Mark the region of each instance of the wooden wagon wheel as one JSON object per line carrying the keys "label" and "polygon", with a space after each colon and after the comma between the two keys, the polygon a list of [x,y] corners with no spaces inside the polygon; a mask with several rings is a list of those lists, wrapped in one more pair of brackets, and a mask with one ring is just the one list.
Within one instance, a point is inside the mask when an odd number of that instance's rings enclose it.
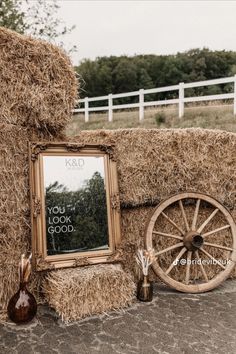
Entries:
{"label": "wooden wagon wheel", "polygon": [[[234,267],[236,259],[236,226],[232,217],[228,210],[219,202],[208,195],[192,192],[180,194],[173,196],[162,202],[157,206],[147,225],[145,238],[146,248],[149,249],[153,248],[155,253],[155,259],[152,265],[153,270],[163,282],[175,289],[183,292],[198,293],[208,291],[216,287],[224,281],[230,274]],[[177,221],[171,214],[174,209],[177,214]],[[165,243],[164,248],[157,244],[162,240]],[[172,231],[162,230],[165,225]],[[213,225],[220,220],[220,225],[215,226]],[[183,279],[179,279],[181,273]],[[218,258],[216,255],[218,251]]]}

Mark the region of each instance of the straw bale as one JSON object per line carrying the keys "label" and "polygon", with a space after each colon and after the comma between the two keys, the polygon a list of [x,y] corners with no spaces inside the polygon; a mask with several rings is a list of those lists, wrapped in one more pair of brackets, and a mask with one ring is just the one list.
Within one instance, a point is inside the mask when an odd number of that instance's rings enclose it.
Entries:
{"label": "straw bale", "polygon": [[[114,143],[118,170],[118,177],[121,201],[122,242],[120,247],[125,270],[132,273],[136,280],[139,276],[134,257],[137,248],[144,245],[145,226],[149,216],[153,211],[158,202],[171,195],[188,190],[197,191],[211,195],[228,207],[236,220],[236,209],[235,205],[236,159],[235,155],[236,135],[232,133],[198,129],[168,130],[158,130],[132,129],[130,130],[104,131],[88,131],[81,132],[78,137],[67,140],[82,143]],[[18,121],[20,125],[0,124],[0,161],[1,165],[0,178],[0,247],[1,251],[0,260],[0,311],[5,309],[7,302],[16,289],[18,281],[17,271],[20,254],[30,249],[30,221],[28,155],[28,141],[66,140],[59,133],[61,128],[52,136],[44,126],[39,129],[35,129]],[[45,282],[46,293],[53,284],[55,300],[58,287],[71,275],[83,272],[83,268],[53,272],[49,273],[50,282]],[[38,297],[44,274],[34,274],[32,278],[31,288]],[[155,240],[157,247],[164,248],[173,241],[161,238]],[[174,271],[173,276],[177,279],[183,279],[185,271],[184,267]],[[170,216],[177,220],[179,216],[179,209],[175,206],[168,211]],[[162,257],[163,267],[167,266],[175,254],[171,253]],[[160,227],[167,231],[171,232],[170,226],[164,220],[160,220]],[[217,214],[211,224],[216,227],[223,222]],[[60,307],[59,313],[64,314],[64,309],[69,318],[74,318],[69,312],[69,303],[68,308]],[[113,300],[114,290],[107,295],[107,307]],[[226,246],[229,241],[227,230],[223,236]],[[210,211],[204,209],[200,218],[205,218]],[[207,270],[209,277],[213,276],[212,270],[208,266]],[[91,272],[95,275],[95,269],[102,269],[98,266],[93,266]],[[195,278],[199,277],[198,269],[194,269]],[[55,303],[50,302],[53,307],[60,306]],[[213,253],[218,257],[224,256],[219,253]],[[72,295],[74,289],[74,284],[70,291]],[[152,273],[152,278],[156,280],[156,276]],[[217,244],[219,235],[214,240]],[[190,207],[189,218],[192,212]],[[85,268],[86,274],[90,272]],[[100,284],[98,279],[96,287]],[[102,311],[105,311],[105,303]],[[123,306],[123,301],[119,306]]]}
{"label": "straw bale", "polygon": [[[236,134],[217,130],[189,129],[167,129],[163,130],[155,129],[126,129],[111,131],[106,130],[92,131],[81,131],[79,135],[71,140],[83,143],[91,142],[101,144],[115,144],[115,148],[122,213],[122,235],[123,239],[121,247],[123,254],[125,268],[131,270],[137,279],[139,273],[134,259],[134,255],[137,248],[144,245],[145,228],[148,217],[152,214],[154,207],[162,200],[174,194],[189,191],[196,191],[208,194],[214,197],[230,210],[236,222],[236,188],[236,159],[235,155],[236,141]],[[163,249],[171,245],[172,240],[159,237],[156,241],[158,248]],[[174,259],[175,252],[164,254],[161,258],[164,268]],[[179,206],[174,206],[169,212],[174,220],[181,220]],[[230,244],[230,237],[226,230],[224,235],[214,235],[215,244],[224,237],[225,245]],[[178,280],[182,280],[185,274],[185,267],[173,270],[177,273],[172,275]],[[216,215],[210,226],[219,227],[223,222],[220,216]],[[160,220],[160,227],[168,232],[171,226],[164,220]],[[218,267],[212,268],[208,265],[207,272],[210,278],[218,271]],[[211,249],[211,253],[219,258],[224,256],[219,251]],[[202,220],[207,216],[210,210],[203,210],[201,216]],[[199,270],[195,269],[195,277],[199,278]]]}
{"label": "straw bale", "polygon": [[[18,264],[22,253],[31,252],[30,219],[29,175],[29,167],[28,144],[29,140],[51,140],[54,138],[45,134],[40,134],[26,127],[7,124],[0,124],[0,163],[1,167],[0,174],[0,270],[0,310],[5,308],[10,297],[16,290],[19,283],[18,274]],[[37,289],[39,276],[33,275],[34,283],[33,288]]]}
{"label": "straw bale", "polygon": [[80,268],[59,270],[50,272],[43,283],[43,287],[47,301],[52,306],[65,322],[78,320],[87,316],[95,314],[101,314],[111,310],[120,309],[130,305],[134,297],[135,287],[131,276],[124,272],[119,265],[109,264],[104,265],[99,265]]}
{"label": "straw bale", "polygon": [[234,133],[216,130],[194,129],[123,129],[115,130],[82,131],[72,141],[101,143],[115,143],[121,202],[122,206],[156,205],[161,200],[171,195],[188,190],[206,193],[216,198],[231,209],[235,208],[236,194],[236,157],[235,153],[236,145],[236,137]]}
{"label": "straw bale", "polygon": [[29,235],[30,231],[29,220],[29,204],[28,199],[29,195],[28,178],[28,165],[27,146],[26,142],[29,138],[29,132],[27,128],[23,127],[19,127],[1,124],[0,129],[0,162],[1,166],[0,177],[0,247],[1,251],[0,258],[0,277],[1,281],[0,296],[0,305],[5,306],[9,299],[9,295],[13,293],[17,285],[17,268],[21,253],[29,249]]}
{"label": "straw bale", "polygon": [[68,57],[64,54],[62,50],[46,42],[21,35],[0,26],[0,70],[1,74],[0,79],[1,92],[0,101],[0,122],[15,124],[57,132],[64,127],[71,120],[71,111],[75,103],[75,99],[77,94],[77,84],[74,71]]}
{"label": "straw bale", "polygon": [[[10,298],[16,290],[18,285],[18,264],[21,253],[31,252],[30,219],[29,176],[29,166],[28,145],[29,141],[41,141],[64,140],[62,130],[71,118],[71,112],[77,93],[77,86],[75,74],[69,59],[61,50],[45,42],[26,37],[4,28],[0,28],[0,69],[1,73],[0,80],[1,89],[0,104],[0,231],[0,309],[1,319]],[[33,274],[30,287],[40,301],[39,293],[42,274]]]}

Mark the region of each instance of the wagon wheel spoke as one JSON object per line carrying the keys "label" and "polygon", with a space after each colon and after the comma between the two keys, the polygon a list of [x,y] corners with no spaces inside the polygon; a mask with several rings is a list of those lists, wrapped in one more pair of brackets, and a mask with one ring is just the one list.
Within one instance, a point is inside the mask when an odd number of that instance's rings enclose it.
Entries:
{"label": "wagon wheel spoke", "polygon": [[179,204],[181,211],[184,221],[185,225],[187,231],[189,231],[190,228],[189,225],[186,215],[183,205],[182,200],[179,200]]}
{"label": "wagon wheel spoke", "polygon": [[[159,204],[153,212],[146,230],[145,240],[146,248],[155,248],[155,257],[152,264],[152,268],[158,277],[169,286],[175,289],[183,292],[198,293],[208,291],[220,285],[231,273],[234,267],[236,258],[236,225],[229,211],[219,202],[208,195],[195,192],[185,192],[170,197]],[[185,267],[174,267],[181,263],[179,261],[184,254]],[[226,259],[235,260],[225,263],[220,259],[220,255]],[[194,260],[198,260],[196,268],[192,266]],[[160,249],[157,241],[160,237]],[[215,264],[215,268],[206,265]],[[213,234],[214,241],[209,238]],[[172,257],[167,257],[169,251]],[[191,201],[194,200],[194,205],[187,200]],[[220,225],[219,227],[219,221],[224,220]],[[193,216],[189,218],[190,212]],[[206,212],[206,217],[202,219]],[[166,263],[168,258],[170,262]]]}
{"label": "wagon wheel spoke", "polygon": [[204,246],[205,245],[212,247],[217,248],[224,250],[233,251],[234,249],[232,248],[220,245],[214,243],[204,242]]}
{"label": "wagon wheel spoke", "polygon": [[198,199],[196,205],[193,219],[192,224],[192,230],[195,230],[196,229],[197,219],[199,211],[200,201],[202,200]]}
{"label": "wagon wheel spoke", "polygon": [[208,232],[204,234],[202,234],[202,237],[206,237],[219,232],[229,228],[231,227],[228,223],[228,225],[223,226]]}
{"label": "wagon wheel spoke", "polygon": [[201,248],[199,250],[209,257],[211,259],[216,263],[223,269],[225,270],[226,269],[225,266],[224,266],[216,259],[210,254],[205,250]]}
{"label": "wagon wheel spoke", "polygon": [[188,286],[189,282],[190,276],[190,271],[192,256],[192,251],[188,251],[187,256],[187,262],[186,273],[185,282]]}
{"label": "wagon wheel spoke", "polygon": [[165,274],[168,275],[175,265],[177,265],[179,260],[182,256],[187,250],[184,246],[175,259],[171,264],[167,270],[166,270]]}
{"label": "wagon wheel spoke", "polygon": [[201,271],[206,282],[210,281],[209,280],[205,270],[202,264],[201,257],[200,259],[199,252],[197,251],[195,251],[195,254],[199,262],[199,266],[200,264]]}
{"label": "wagon wheel spoke", "polygon": [[178,243],[165,249],[160,251],[156,253],[155,252],[155,256],[157,256],[172,250],[178,248],[182,247],[184,245],[183,242],[179,242],[181,243]]}
{"label": "wagon wheel spoke", "polygon": [[163,212],[161,213],[166,219],[167,221],[168,219],[169,223],[170,223],[182,234],[180,235],[184,235],[184,231],[170,218]]}
{"label": "wagon wheel spoke", "polygon": [[157,231],[153,231],[153,235],[154,234],[161,236],[172,238],[176,239],[183,240],[183,237],[176,235],[165,233]]}
{"label": "wagon wheel spoke", "polygon": [[216,214],[219,210],[217,207],[205,221],[198,229],[197,232],[200,234],[206,226],[210,221]]}

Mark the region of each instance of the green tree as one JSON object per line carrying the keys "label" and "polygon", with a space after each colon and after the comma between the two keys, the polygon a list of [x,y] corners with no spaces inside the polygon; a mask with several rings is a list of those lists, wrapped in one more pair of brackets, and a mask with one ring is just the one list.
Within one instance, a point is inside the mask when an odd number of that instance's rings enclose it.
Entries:
{"label": "green tree", "polygon": [[143,89],[153,88],[153,82],[150,76],[145,68],[140,68],[139,72],[138,73],[138,84],[139,88],[145,88]]}
{"label": "green tree", "polygon": [[67,27],[64,23],[62,19],[58,18],[58,11],[60,7],[58,4],[57,0],[50,0],[52,1],[42,0],[33,1],[27,0],[0,0],[0,25],[22,34],[28,34],[57,44],[70,51],[76,50],[76,46],[69,47],[67,48],[65,44],[61,39],[64,35],[69,34],[76,26]]}
{"label": "green tree", "polygon": [[[88,180],[83,187],[76,191],[69,191],[65,186],[60,184],[56,181],[46,188],[46,221],[48,254],[64,253],[70,250],[79,251],[83,251],[90,250],[102,247],[107,247],[108,243],[108,232],[107,213],[106,194],[104,180],[99,172],[95,172],[91,179]],[[54,218],[61,217],[69,222],[63,223],[53,222]],[[65,228],[70,224],[70,230]],[[57,230],[55,226],[59,228]]]}
{"label": "green tree", "polygon": [[[174,55],[137,55],[132,57],[124,56],[117,57],[113,56],[109,57],[100,57],[92,61],[85,60],[76,68],[77,72],[81,75],[85,83],[84,88],[84,92],[81,92],[81,97],[106,95],[109,93],[119,93],[133,91],[143,88],[160,87],[171,85],[175,85],[180,82],[191,82],[230,76],[235,74],[236,70],[236,52],[228,51],[212,51],[206,48],[201,49],[197,48],[185,52]],[[227,84],[213,87],[203,87],[185,90],[185,96],[232,92],[232,84]],[[167,92],[145,96],[146,100],[173,98],[177,96],[179,92]],[[130,103],[135,102],[136,97],[117,99],[114,103]]]}
{"label": "green tree", "polygon": [[0,26],[4,27],[9,28],[19,33],[24,33],[25,29],[25,14],[22,10],[21,8],[22,4],[22,1],[16,0],[0,0]]}
{"label": "green tree", "polygon": [[134,91],[138,88],[137,85],[137,68],[136,64],[127,58],[125,57],[121,57],[118,64],[117,65],[114,69],[113,71],[113,75],[115,84],[116,91],[119,92],[128,92],[132,86]]}
{"label": "green tree", "polygon": [[79,74],[82,78],[86,78],[86,80],[82,86],[82,92],[85,96],[102,95],[110,93],[113,89],[112,82],[112,70],[105,60],[99,61],[99,58],[95,63],[87,58],[86,60],[82,61],[79,72]]}
{"label": "green tree", "polygon": [[[60,18],[58,18],[58,11],[60,7],[57,0],[50,0],[52,1],[44,0],[31,1],[29,0],[24,0],[24,4],[26,8],[25,17],[26,33],[38,38],[46,40],[50,42],[54,42],[61,46],[66,48],[65,43],[60,39],[64,36],[69,34],[75,27],[75,25],[69,27],[65,25],[64,21]],[[76,46],[71,46],[73,47],[67,48],[69,52],[76,50]]]}

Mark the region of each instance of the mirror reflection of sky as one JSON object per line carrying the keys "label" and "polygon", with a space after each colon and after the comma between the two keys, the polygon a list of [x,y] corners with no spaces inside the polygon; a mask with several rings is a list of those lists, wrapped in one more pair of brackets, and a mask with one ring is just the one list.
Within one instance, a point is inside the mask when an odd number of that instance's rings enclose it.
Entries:
{"label": "mirror reflection of sky", "polygon": [[104,165],[104,157],[85,156],[81,156],[70,155],[66,156],[43,156],[44,182],[44,188],[57,181],[65,186],[70,191],[75,191],[83,187],[84,183],[93,176],[95,172],[99,172],[103,178],[105,178]]}

